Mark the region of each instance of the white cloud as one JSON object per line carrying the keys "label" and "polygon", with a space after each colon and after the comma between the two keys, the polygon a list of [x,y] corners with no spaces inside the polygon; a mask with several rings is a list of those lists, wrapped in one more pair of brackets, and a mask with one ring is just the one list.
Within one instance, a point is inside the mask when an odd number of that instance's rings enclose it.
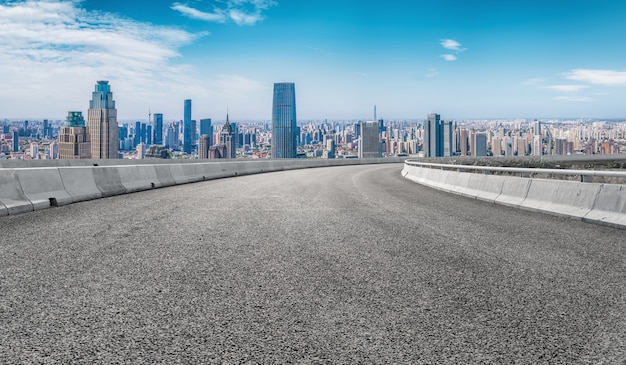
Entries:
{"label": "white cloud", "polygon": [[585,69],[575,69],[564,74],[564,77],[571,80],[587,82],[592,84],[609,85],[626,85],[626,71],[603,70]]}
{"label": "white cloud", "polygon": [[456,61],[457,59],[457,57],[455,55],[451,54],[444,54],[439,57],[441,57],[445,59],[443,60],[450,61]]}
{"label": "white cloud", "polygon": [[247,25],[252,26],[264,19],[262,12],[278,4],[272,0],[226,0],[221,8],[215,7],[212,12],[202,11],[180,3],[174,3],[171,8],[190,18],[202,20],[210,22],[215,22],[224,23],[228,18],[240,26]]}
{"label": "white cloud", "polygon": [[443,48],[459,52],[462,52],[466,50],[465,48],[461,48],[462,45],[458,42],[454,40],[450,39],[443,39],[440,44]]}
{"label": "white cloud", "polygon": [[589,87],[586,85],[554,85],[550,86],[547,86],[546,88],[558,91],[565,92],[576,92]]}
{"label": "white cloud", "polygon": [[174,3],[171,7],[171,9],[175,10],[191,18],[211,22],[224,23],[227,19],[226,15],[222,10],[216,9],[214,13],[200,11],[183,4],[178,3]]}
{"label": "white cloud", "polygon": [[581,96],[558,96],[553,99],[559,101],[579,102],[590,102],[594,100],[593,98]]}
{"label": "white cloud", "polygon": [[[146,103],[163,98],[165,93],[175,93],[182,90],[201,92],[204,87],[200,81],[188,76],[190,67],[173,63],[179,57],[178,48],[191,43],[199,36],[178,29],[141,23],[100,12],[88,12],[80,7],[80,1],[16,1],[0,6],[0,75],[3,85],[0,89],[0,107],[4,117],[33,117],[66,115],[67,110],[84,110],[96,80],[110,80],[116,99],[123,95],[131,104]],[[118,102],[118,106],[126,104]]]}

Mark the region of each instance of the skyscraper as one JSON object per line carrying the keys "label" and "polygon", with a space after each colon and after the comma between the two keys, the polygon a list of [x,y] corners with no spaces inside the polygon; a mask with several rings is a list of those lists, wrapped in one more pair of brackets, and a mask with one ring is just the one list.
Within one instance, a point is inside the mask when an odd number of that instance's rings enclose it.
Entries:
{"label": "skyscraper", "polygon": [[89,133],[91,144],[91,158],[96,159],[118,159],[118,135],[117,112],[108,81],[97,81],[88,112],[87,131]]}
{"label": "skyscraper", "polygon": [[200,122],[200,137],[204,136],[202,135],[206,135],[209,137],[208,146],[210,147],[213,143],[212,144],[213,134],[213,129],[212,122],[211,118],[207,118],[205,119],[201,119]]}
{"label": "skyscraper", "polygon": [[90,139],[82,112],[78,111],[69,111],[64,126],[60,128],[59,137],[59,159],[87,159],[91,157],[91,146]]}
{"label": "skyscraper", "polygon": [[163,145],[163,114],[159,113],[155,113],[157,114],[154,114],[154,138],[153,143],[157,145]]}
{"label": "skyscraper", "polygon": [[376,158],[381,157],[380,128],[380,124],[376,121],[368,121],[366,122],[360,122],[359,125],[360,130],[359,137],[359,158]]}
{"label": "skyscraper", "polygon": [[473,142],[472,144],[474,152],[474,156],[480,157],[483,156],[487,156],[487,134],[485,133],[475,133],[473,136]]}
{"label": "skyscraper", "polygon": [[224,125],[220,134],[220,145],[226,146],[226,152],[222,158],[227,158],[232,159],[236,158],[236,153],[237,143],[236,138],[237,136],[236,129],[232,127],[236,124],[234,123],[230,123],[228,115],[227,113],[227,119]]}
{"label": "skyscraper", "polygon": [[294,83],[283,82],[274,84],[272,120],[271,158],[275,159],[290,158],[295,158],[297,152],[296,129],[296,108],[295,87]]}
{"label": "skyscraper", "polygon": [[183,152],[190,154],[192,147],[192,121],[191,117],[192,113],[191,108],[192,110],[192,102],[189,98],[184,101],[184,108],[183,131]]}
{"label": "skyscraper", "polygon": [[13,148],[13,152],[18,152],[19,150],[19,133],[16,129],[15,131],[14,129],[12,138]]}
{"label": "skyscraper", "polygon": [[432,113],[428,114],[428,118],[424,125],[423,149],[425,153],[425,157],[436,157],[451,156],[453,147],[452,138],[453,133],[452,128],[452,122],[440,121],[440,114]]}

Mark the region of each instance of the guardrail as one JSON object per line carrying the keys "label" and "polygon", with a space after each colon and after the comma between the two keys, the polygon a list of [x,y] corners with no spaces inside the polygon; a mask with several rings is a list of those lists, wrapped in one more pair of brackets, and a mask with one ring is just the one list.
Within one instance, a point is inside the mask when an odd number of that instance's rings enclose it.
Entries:
{"label": "guardrail", "polygon": [[[428,163],[406,160],[402,172],[402,176],[417,183],[440,190],[481,200],[522,209],[537,211],[626,229],[626,184],[590,183],[585,176],[598,176],[626,178],[626,172],[547,169],[500,167]],[[583,182],[530,177],[536,174],[580,175]],[[489,174],[490,172],[506,172],[520,176]],[[484,173],[469,173],[470,170],[481,171]]]}
{"label": "guardrail", "polygon": [[618,171],[592,170],[562,169],[528,168],[505,167],[470,165],[443,164],[433,163],[427,163],[410,160],[406,160],[405,163],[414,166],[420,166],[432,168],[438,168],[446,170],[461,171],[465,171],[470,170],[488,172],[504,172],[512,174],[519,173],[521,177],[528,178],[538,174],[564,175],[571,176],[580,176],[580,182],[592,182],[592,177],[605,177],[626,178],[626,172]]}

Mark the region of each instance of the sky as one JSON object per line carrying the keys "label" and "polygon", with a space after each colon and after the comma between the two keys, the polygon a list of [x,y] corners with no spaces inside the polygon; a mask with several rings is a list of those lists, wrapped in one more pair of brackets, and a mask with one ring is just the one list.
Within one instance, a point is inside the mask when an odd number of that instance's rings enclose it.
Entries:
{"label": "sky", "polygon": [[411,0],[161,0],[141,1],[117,0],[56,0],[40,1],[0,0],[0,118],[41,118],[64,119],[68,111],[86,111],[97,80],[109,80],[120,121],[147,120],[149,113],[163,113],[165,120],[182,120],[184,99],[192,99],[192,118],[224,120],[227,110],[231,120],[271,120],[273,83],[295,82],[298,120],[337,120],[372,119],[375,104],[380,118],[391,119],[425,119],[428,113],[437,112],[443,119],[524,118],[626,118],[626,0],[443,0],[433,1]]}

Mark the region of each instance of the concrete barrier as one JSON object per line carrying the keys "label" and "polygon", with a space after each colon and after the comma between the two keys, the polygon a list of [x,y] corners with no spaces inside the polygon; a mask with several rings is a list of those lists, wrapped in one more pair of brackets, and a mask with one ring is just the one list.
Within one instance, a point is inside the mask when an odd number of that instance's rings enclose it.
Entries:
{"label": "concrete barrier", "polygon": [[118,168],[115,166],[107,166],[105,167],[93,167],[93,172],[94,178],[96,185],[101,192],[103,197],[118,195],[126,193],[126,189],[122,183]]}
{"label": "concrete barrier", "polygon": [[126,191],[128,193],[152,189],[154,188],[161,187],[161,184],[152,165],[133,165],[129,166],[117,166],[116,168],[120,176],[120,180]]}
{"label": "concrete barrier", "polygon": [[503,180],[498,176],[489,175],[481,174],[472,174],[468,182],[468,188],[476,192],[476,199],[491,202],[493,203],[502,192],[502,188]]}
{"label": "concrete barrier", "polygon": [[65,190],[72,198],[72,202],[77,202],[95,199],[102,197],[102,192],[98,188],[95,182],[93,168],[91,167],[59,167],[59,171]]}
{"label": "concrete barrier", "polygon": [[8,214],[10,215],[33,211],[32,203],[28,200],[23,191],[14,169],[6,169],[1,171],[0,172],[0,202],[4,207],[0,214],[4,215]]}
{"label": "concrete barrier", "polygon": [[600,189],[600,184],[584,183],[568,181],[558,180],[532,179],[526,198],[519,206],[522,208],[549,212],[556,215],[581,218],[587,214],[592,208]]}
{"label": "concrete barrier", "polygon": [[600,189],[592,208],[583,218],[583,221],[587,221],[591,222],[623,227],[626,226],[626,186],[622,185],[607,184],[603,184]]}
{"label": "concrete barrier", "polygon": [[49,208],[51,206],[58,206],[72,203],[72,197],[66,191],[58,169],[59,168],[50,168],[15,169],[15,171],[25,197],[31,202],[34,210]]}
{"label": "concrete barrier", "polygon": [[154,165],[155,172],[158,179],[161,187],[166,187],[175,185],[176,181],[172,175],[172,172],[169,165]]}
{"label": "concrete barrier", "polygon": [[519,207],[526,198],[531,181],[532,180],[527,178],[509,177],[502,177],[503,181],[501,193],[495,200],[496,203],[508,206],[515,207]]}
{"label": "concrete barrier", "polygon": [[502,176],[434,169],[405,164],[401,175],[417,183],[457,194],[518,208],[543,212],[560,216],[571,217],[591,222],[609,225],[622,228],[626,227],[626,185],[586,183],[563,180],[534,179],[510,176]]}

